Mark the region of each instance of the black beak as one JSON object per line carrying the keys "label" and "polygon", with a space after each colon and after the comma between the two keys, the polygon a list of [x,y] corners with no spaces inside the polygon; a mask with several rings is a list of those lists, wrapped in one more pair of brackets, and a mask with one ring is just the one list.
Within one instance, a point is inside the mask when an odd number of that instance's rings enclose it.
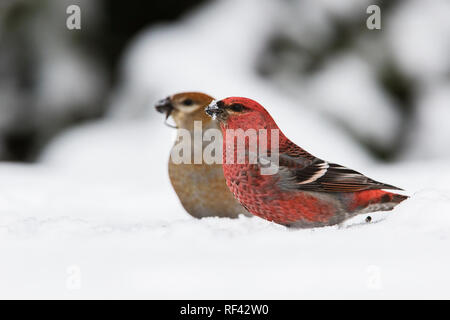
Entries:
{"label": "black beak", "polygon": [[172,105],[170,97],[168,97],[156,103],[155,108],[158,112],[163,113],[166,115],[165,122],[166,125],[173,128],[177,128],[176,126],[170,125],[167,121],[169,117],[174,109],[173,105]]}
{"label": "black beak", "polygon": [[214,119],[218,118],[221,119],[225,115],[224,104],[222,101],[214,101],[210,103],[210,104],[205,110],[206,113]]}
{"label": "black beak", "polygon": [[173,106],[169,97],[168,97],[164,99],[157,102],[157,103],[155,106],[156,110],[161,113],[165,113],[166,115],[166,119],[168,118],[173,110]]}

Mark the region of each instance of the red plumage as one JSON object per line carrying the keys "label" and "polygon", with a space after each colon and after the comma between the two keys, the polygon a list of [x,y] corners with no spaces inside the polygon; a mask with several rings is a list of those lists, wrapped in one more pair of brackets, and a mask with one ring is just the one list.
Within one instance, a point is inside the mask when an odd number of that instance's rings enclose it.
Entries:
{"label": "red plumage", "polygon": [[[267,111],[257,102],[246,98],[232,97],[217,102],[207,107],[206,112],[219,120],[224,136],[223,165],[224,175],[228,186],[234,195],[247,210],[257,216],[284,225],[296,227],[314,227],[338,224],[358,214],[384,210],[391,210],[399,203],[408,197],[385,191],[380,189],[400,189],[391,185],[378,182],[348,168],[317,158],[293,143],[283,134]],[[261,152],[270,156],[272,142],[270,133],[267,134],[267,148],[262,151],[260,145],[257,163],[250,163],[249,143],[250,139],[245,140],[245,148],[235,143],[227,150],[227,139],[235,139],[228,129],[252,130],[257,132],[261,129],[278,130],[279,160],[277,173],[272,175],[261,175],[261,168],[267,159],[260,159]],[[236,163],[237,156],[244,151],[245,163]],[[230,151],[234,162],[226,163],[230,158]],[[257,138],[259,146],[259,136]]]}

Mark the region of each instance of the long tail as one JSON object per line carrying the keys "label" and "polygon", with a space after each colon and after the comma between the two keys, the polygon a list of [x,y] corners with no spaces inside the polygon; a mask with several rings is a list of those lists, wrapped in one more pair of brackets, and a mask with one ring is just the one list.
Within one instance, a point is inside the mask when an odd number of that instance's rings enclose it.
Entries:
{"label": "long tail", "polygon": [[356,192],[352,201],[349,208],[351,212],[366,213],[377,211],[388,211],[393,209],[397,205],[408,198],[408,196],[402,195],[381,190],[366,190],[364,191]]}

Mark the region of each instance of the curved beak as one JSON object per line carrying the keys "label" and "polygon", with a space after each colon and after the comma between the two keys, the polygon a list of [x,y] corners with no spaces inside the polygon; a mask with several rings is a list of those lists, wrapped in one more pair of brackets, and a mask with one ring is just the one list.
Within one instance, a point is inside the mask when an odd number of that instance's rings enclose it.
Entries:
{"label": "curved beak", "polygon": [[155,108],[158,112],[167,114],[166,115],[166,119],[169,117],[172,112],[174,108],[169,97],[166,98],[161,100],[156,103]]}
{"label": "curved beak", "polygon": [[174,109],[174,107],[169,96],[166,98],[161,100],[156,103],[155,108],[158,112],[163,113],[165,113],[166,117],[165,116],[165,121],[164,123],[168,126],[172,128],[177,128],[177,126],[174,126],[168,123],[167,121]]}

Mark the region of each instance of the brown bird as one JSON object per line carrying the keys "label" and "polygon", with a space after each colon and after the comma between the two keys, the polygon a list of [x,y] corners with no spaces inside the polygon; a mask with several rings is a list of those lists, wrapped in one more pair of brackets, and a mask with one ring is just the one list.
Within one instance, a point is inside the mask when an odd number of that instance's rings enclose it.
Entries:
{"label": "brown bird", "polygon": [[[175,164],[171,156],[168,164],[170,181],[182,204],[186,211],[195,218],[212,217],[223,217],[236,218],[240,214],[251,216],[239,203],[227,187],[221,164],[206,164],[203,160],[201,164],[187,164],[183,163],[179,164]],[[210,96],[203,93],[195,92],[177,93],[160,101],[156,105],[156,110],[161,113],[165,113],[167,118],[172,117],[178,130],[177,134],[179,137],[181,129],[189,130],[192,141],[191,145],[193,150],[194,142],[194,121],[201,121],[203,133],[206,129],[214,128],[220,130],[218,123],[207,116],[204,110],[214,99]],[[202,142],[202,151],[206,147]],[[177,145],[176,141],[172,149]]]}

